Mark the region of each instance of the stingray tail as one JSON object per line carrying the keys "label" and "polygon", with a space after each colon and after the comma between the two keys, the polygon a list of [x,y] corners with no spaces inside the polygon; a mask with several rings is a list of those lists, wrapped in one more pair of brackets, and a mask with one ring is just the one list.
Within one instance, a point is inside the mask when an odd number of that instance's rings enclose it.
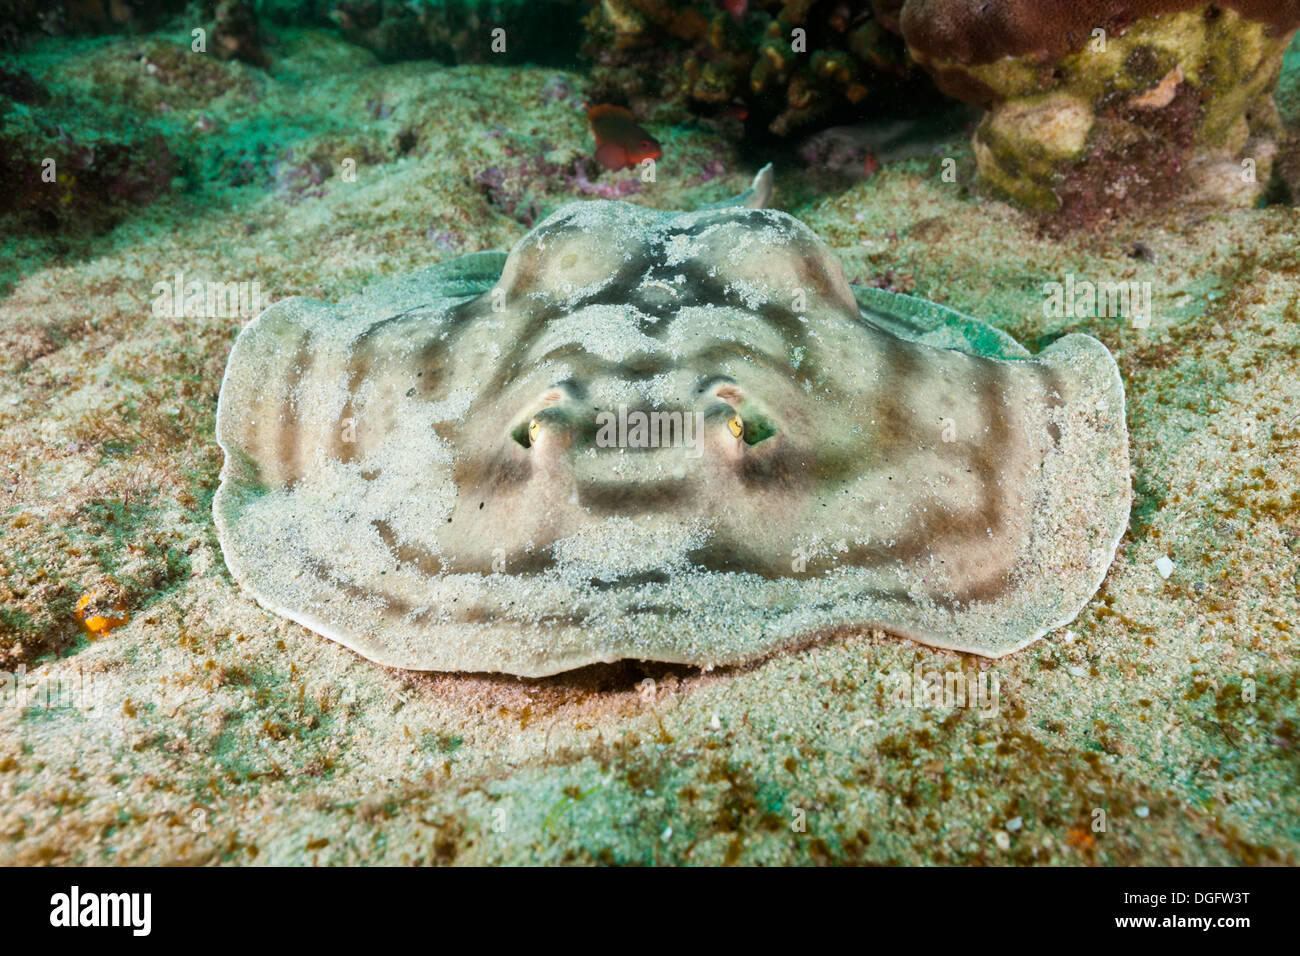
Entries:
{"label": "stingray tail", "polygon": [[774,187],[774,178],[771,164],[769,163],[760,169],[749,188],[733,198],[701,207],[702,209],[747,208],[759,209],[767,206],[771,198]]}

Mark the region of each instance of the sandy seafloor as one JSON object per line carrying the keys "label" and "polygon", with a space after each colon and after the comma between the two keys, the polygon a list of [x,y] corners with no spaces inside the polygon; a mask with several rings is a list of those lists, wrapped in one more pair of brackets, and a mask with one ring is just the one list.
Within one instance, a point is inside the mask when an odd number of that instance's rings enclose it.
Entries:
{"label": "sandy seafloor", "polygon": [[[961,137],[947,150],[963,172],[957,184],[941,181],[937,156],[890,163],[869,180],[830,189],[796,167],[779,170],[776,204],[803,218],[837,250],[851,279],[924,295],[998,324],[1035,349],[1069,330],[1095,334],[1116,353],[1128,392],[1135,502],[1131,525],[1103,588],[1071,626],[997,662],[928,649],[882,634],[838,634],[746,667],[712,671],[625,662],[549,679],[414,674],[385,669],[256,606],[225,571],[209,510],[222,457],[212,435],[221,372],[241,318],[154,317],[151,288],[176,272],[210,281],[258,280],[266,293],[336,299],[376,280],[472,250],[506,247],[524,233],[522,207],[535,198],[544,213],[574,195],[573,159],[592,149],[572,77],[548,69],[380,65],[325,33],[281,33],[270,73],[225,63],[202,89],[170,88],[142,69],[138,53],[183,37],[118,38],[47,48],[26,61],[39,76],[55,70],[93,99],[92,77],[136,77],[112,95],[147,113],[164,100],[197,137],[263,137],[295,151],[273,186],[192,181],[98,237],[4,237],[0,278],[0,665],[65,694],[51,705],[12,692],[0,708],[0,863],[854,863],[1295,864],[1300,856],[1300,725],[1296,590],[1300,582],[1300,210],[1182,208],[1088,235],[1047,239],[1031,219],[969,188],[971,153]],[[629,198],[661,208],[689,209],[743,189],[755,167],[701,125],[656,130],[666,146],[657,180]],[[1151,281],[1156,317],[1146,329],[1119,318],[1045,318],[1043,284],[1068,274],[1097,281]],[[998,707],[894,706],[889,691],[914,670],[997,676]],[[79,597],[99,592],[124,598],[130,622],[92,641],[73,616]],[[1289,130],[1300,133],[1300,67],[1294,48],[1277,98]],[[318,188],[291,167],[311,160],[332,168]],[[484,191],[473,177],[495,166],[509,174],[503,189]],[[356,182],[343,181],[339,159],[359,157]]]}

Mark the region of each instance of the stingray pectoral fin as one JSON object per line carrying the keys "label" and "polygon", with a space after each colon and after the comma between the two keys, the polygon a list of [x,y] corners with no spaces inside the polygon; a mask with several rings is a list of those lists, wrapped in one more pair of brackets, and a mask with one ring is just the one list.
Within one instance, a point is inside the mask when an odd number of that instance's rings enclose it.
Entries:
{"label": "stingray pectoral fin", "polygon": [[853,293],[865,320],[900,337],[938,348],[952,348],[972,354],[993,358],[1016,359],[1029,357],[1030,353],[1009,335],[996,327],[950,308],[918,298],[871,287],[853,286]]}
{"label": "stingray pectoral fin", "polygon": [[479,295],[491,289],[500,278],[508,255],[503,251],[481,251],[450,259],[417,271],[381,282],[369,288],[362,294],[340,302],[340,307],[362,302],[370,309],[382,310],[389,306],[395,311],[421,306],[443,305],[447,300],[459,300]]}
{"label": "stingray pectoral fin", "polygon": [[330,305],[303,297],[291,297],[275,302],[241,331],[232,350],[219,395],[216,436],[227,457],[223,478],[241,487],[253,484],[275,487],[290,482],[297,467],[302,437],[299,425],[300,387],[320,357],[309,332],[315,323],[335,310]]}
{"label": "stingray pectoral fin", "polygon": [[1011,586],[994,601],[966,606],[945,620],[941,614],[928,627],[918,615],[916,637],[924,643],[996,658],[1029,645],[1047,633],[1074,620],[1101,585],[1127,527],[1132,499],[1124,391],[1118,366],[1106,346],[1089,335],[1071,334],[1059,339],[1032,359],[1051,384],[1048,391],[1051,401],[1043,419],[1051,437],[1024,498],[1029,520],[1028,532],[1011,573]]}
{"label": "stingray pectoral fin", "polygon": [[[302,297],[277,301],[241,331],[231,353],[219,400],[216,435],[226,457],[212,509],[225,561],[233,577],[266,608],[328,636],[377,661],[397,664],[419,658],[395,643],[392,635],[404,627],[427,631],[429,622],[407,620],[427,578],[441,576],[441,558],[426,532],[446,522],[453,489],[447,470],[448,453],[434,426],[443,422],[436,403],[422,393],[423,383],[438,378],[438,358],[424,353],[439,338],[443,314],[420,307],[391,314],[386,303],[334,307]],[[449,666],[474,656],[444,632],[434,663]],[[417,290],[425,297],[446,287],[440,280]]]}
{"label": "stingray pectoral fin", "polygon": [[864,320],[895,335],[932,348],[949,349],[984,358],[1012,360],[1016,376],[1042,378],[1044,407],[1022,396],[1030,443],[1045,447],[1022,502],[1031,523],[1019,553],[1013,557],[1013,583],[996,601],[969,604],[953,614],[936,613],[922,601],[916,608],[898,607],[892,620],[897,632],[934,646],[997,657],[1026,646],[1053,629],[1073,620],[1101,585],[1127,526],[1131,497],[1124,389],[1116,361],[1104,344],[1085,334],[1066,335],[1035,356],[1001,329],[947,307],[902,294],[861,286],[853,290]]}

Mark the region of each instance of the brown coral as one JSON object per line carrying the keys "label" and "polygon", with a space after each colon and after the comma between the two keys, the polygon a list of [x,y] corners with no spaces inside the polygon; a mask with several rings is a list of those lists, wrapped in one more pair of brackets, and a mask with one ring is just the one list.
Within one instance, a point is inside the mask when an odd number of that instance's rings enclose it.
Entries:
{"label": "brown coral", "polygon": [[1267,186],[1280,129],[1272,99],[1283,54],[1300,22],[1300,0],[1229,0],[1216,4],[1183,0],[1014,0],[996,5],[967,0],[905,0],[897,23],[912,55],[948,94],[989,109],[973,140],[983,180],[1027,207],[1064,213],[1085,224],[1114,217],[1122,206],[1139,206],[1187,195],[1246,204],[1256,201]]}
{"label": "brown coral", "polygon": [[[920,62],[955,61],[969,66],[987,64],[1006,57],[1031,57],[1040,63],[1051,63],[1084,46],[1097,28],[1114,35],[1140,20],[1161,15],[1206,10],[1206,2],[1195,0],[1007,0],[991,4],[982,0],[905,0],[898,22],[910,49]],[[1288,33],[1300,26],[1300,0],[1219,0],[1206,15],[1211,18],[1228,9],[1246,19],[1266,25],[1277,34]]]}

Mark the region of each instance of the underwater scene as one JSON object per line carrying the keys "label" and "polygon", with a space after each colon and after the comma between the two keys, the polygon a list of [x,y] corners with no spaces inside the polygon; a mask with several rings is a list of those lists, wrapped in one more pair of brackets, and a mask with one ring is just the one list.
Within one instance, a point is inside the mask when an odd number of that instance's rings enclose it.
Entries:
{"label": "underwater scene", "polygon": [[[588,865],[1295,866],[1300,849],[1300,0],[0,0],[0,865]],[[79,925],[76,885],[51,925]]]}

